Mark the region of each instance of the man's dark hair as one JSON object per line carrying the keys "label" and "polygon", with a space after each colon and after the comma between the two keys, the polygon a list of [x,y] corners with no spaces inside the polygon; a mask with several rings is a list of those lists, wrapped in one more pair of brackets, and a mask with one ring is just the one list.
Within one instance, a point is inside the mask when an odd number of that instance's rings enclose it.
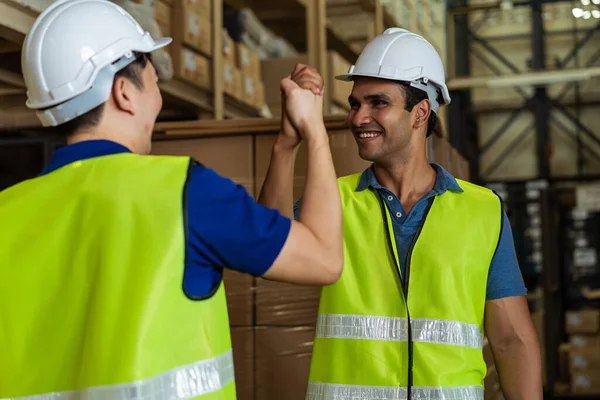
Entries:
{"label": "man's dark hair", "polygon": [[[92,128],[98,125],[103,114],[104,108],[104,103],[84,114],[72,120],[58,126],[54,128],[55,132],[61,136],[66,137],[78,131]],[[142,53],[134,52],[135,60],[124,68],[117,72],[114,77],[114,80],[121,77],[131,81],[139,90],[144,88],[142,73],[148,62],[152,62],[151,55],[146,53]]]}
{"label": "man's dark hair", "polygon": [[[427,93],[423,90],[410,86],[410,83],[406,82],[399,82],[399,83],[403,90],[405,95],[405,109],[410,112],[417,104],[426,99],[428,99]],[[434,129],[437,121],[437,114],[431,111],[428,121],[426,136],[430,136]],[[438,96],[437,101],[441,104],[442,100],[440,95],[438,91]]]}

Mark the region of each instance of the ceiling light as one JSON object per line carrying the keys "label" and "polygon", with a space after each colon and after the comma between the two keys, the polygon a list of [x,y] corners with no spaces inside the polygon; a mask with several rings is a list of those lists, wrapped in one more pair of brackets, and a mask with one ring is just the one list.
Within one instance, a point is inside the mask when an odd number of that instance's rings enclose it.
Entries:
{"label": "ceiling light", "polygon": [[582,5],[587,6],[590,4],[590,0],[581,0]]}
{"label": "ceiling light", "polygon": [[593,17],[598,19],[599,17],[600,19],[600,10],[594,9],[596,10],[592,10],[592,15]]}
{"label": "ceiling light", "polygon": [[580,8],[573,8],[572,11],[572,13],[575,18],[579,18],[583,16],[584,10]]}
{"label": "ceiling light", "polygon": [[587,11],[584,11],[583,16],[584,19],[588,19],[591,18],[591,12],[589,10],[585,10]]}

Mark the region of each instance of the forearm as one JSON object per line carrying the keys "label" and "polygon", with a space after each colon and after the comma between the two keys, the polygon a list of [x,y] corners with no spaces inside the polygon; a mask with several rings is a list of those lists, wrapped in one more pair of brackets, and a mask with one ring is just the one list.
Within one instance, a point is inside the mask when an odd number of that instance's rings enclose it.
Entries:
{"label": "forearm", "polygon": [[543,399],[542,376],[541,357],[539,345],[534,332],[526,338],[516,338],[507,343],[503,346],[497,346],[493,349],[493,353],[497,370],[499,375],[502,389],[507,400],[539,400]]}
{"label": "forearm", "polygon": [[270,164],[258,200],[258,202],[270,208],[278,209],[284,215],[291,219],[294,219],[293,206],[293,196],[295,160],[298,147],[293,148],[282,144],[277,140],[272,148]]}
{"label": "forearm", "polygon": [[302,201],[302,207],[299,214],[298,220],[309,228],[321,243],[325,246],[325,250],[341,258],[342,252],[342,227],[341,204],[336,174],[329,145],[329,139],[325,132],[325,127],[321,124],[311,129],[323,129],[322,135],[310,135],[314,137],[320,137],[321,139],[307,142],[308,157],[305,186]]}

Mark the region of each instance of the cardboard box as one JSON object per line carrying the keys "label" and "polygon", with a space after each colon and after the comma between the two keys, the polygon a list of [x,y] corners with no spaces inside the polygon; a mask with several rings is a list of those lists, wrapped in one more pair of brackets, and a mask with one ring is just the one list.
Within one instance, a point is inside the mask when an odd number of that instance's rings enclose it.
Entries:
{"label": "cardboard box", "polygon": [[329,132],[330,144],[334,165],[338,176],[344,176],[364,171],[367,168],[372,164],[368,161],[364,160],[359,156],[358,149],[354,136],[350,130],[337,130],[333,132]]}
{"label": "cardboard box", "polygon": [[257,109],[261,109],[264,104],[264,84],[260,80],[253,76],[245,74],[242,70],[242,100],[247,104]]}
{"label": "cardboard box", "polygon": [[307,388],[314,335],[314,327],[297,327],[293,328],[271,327],[256,327],[255,331],[256,339],[256,367],[255,371],[256,377],[256,399],[265,400],[304,400]]}
{"label": "cardboard box", "polygon": [[243,185],[248,191],[250,195],[254,195],[253,154],[253,140],[251,136],[231,136],[227,137],[215,137],[195,139],[160,141],[156,141],[152,143],[152,154],[171,155],[182,155],[191,156],[208,167],[215,170],[219,174],[230,179],[239,184]]}
{"label": "cardboard box", "polygon": [[[368,161],[361,159],[358,153],[356,142],[352,134],[349,130],[337,130],[330,133],[330,147],[335,168],[338,176],[344,176],[363,171],[372,164]],[[273,144],[278,134],[270,134],[256,136],[256,193],[258,194],[261,190],[271,157],[271,152]],[[307,164],[307,152],[306,145],[302,144],[298,150],[295,165],[293,188],[293,201],[296,202],[302,196],[306,180]]]}
{"label": "cardboard box", "polygon": [[163,0],[157,0],[154,4],[154,17],[160,29],[163,36],[171,36],[171,26],[172,10],[172,6]]}
{"label": "cardboard box", "polygon": [[245,45],[239,42],[235,44],[236,50],[236,66],[241,70],[243,74],[260,80],[261,74],[261,65],[259,55],[251,50]]}
{"label": "cardboard box", "polygon": [[237,68],[236,63],[236,48],[235,43],[229,34],[226,28],[223,28],[222,31],[223,57],[225,63],[229,63]]}
{"label": "cardboard box", "polygon": [[184,8],[183,25],[184,32],[183,39],[184,44],[206,56],[212,56],[212,24],[210,19],[193,10]]}
{"label": "cardboard box", "polygon": [[570,334],[576,334],[581,333],[585,334],[596,333],[600,331],[600,310],[593,310],[568,311],[566,314],[566,331]]}
{"label": "cardboard box", "polygon": [[573,373],[571,377],[571,393],[577,393],[600,394],[600,370],[589,370],[585,371],[578,371]]}
{"label": "cardboard box", "polygon": [[430,160],[440,165],[449,171],[452,169],[452,149],[450,145],[446,139],[433,134],[431,137],[433,144],[433,156]]}
{"label": "cardboard box", "polygon": [[347,73],[350,67],[350,63],[337,53],[333,51],[328,51],[328,64],[329,72],[328,70],[331,90],[331,99],[332,103],[336,103],[342,106],[348,106],[348,97],[352,91],[353,83],[342,81],[335,79],[335,76]]}
{"label": "cardboard box", "polygon": [[212,20],[212,9],[211,5],[213,0],[184,0],[183,3],[185,9],[190,10],[195,13],[207,19]]}
{"label": "cardboard box", "polygon": [[242,79],[242,75],[240,70],[235,67],[235,64],[225,60],[224,65],[224,92],[228,94],[238,100],[243,100]]}
{"label": "cardboard box", "polygon": [[256,83],[256,88],[257,88],[254,100],[255,100],[254,105],[256,109],[261,110],[265,104],[265,93],[264,84],[261,80],[257,80]]}
{"label": "cardboard box", "polygon": [[335,103],[331,103],[330,112],[331,115],[340,115],[347,116],[349,111],[345,108]]}
{"label": "cardboard box", "polygon": [[[262,134],[255,137],[256,158],[256,193],[259,194],[264,182],[271,158],[272,147],[277,137],[277,134]],[[297,154],[295,165],[293,188],[293,203],[302,195],[304,187],[307,161],[306,146],[300,145]],[[257,281],[257,286],[263,283]],[[290,208],[294,205],[290,203]]]}
{"label": "cardboard box", "polygon": [[[297,63],[305,64],[309,61],[307,55],[303,54],[292,57],[285,57],[263,60],[261,62],[261,75],[266,89],[265,94],[265,100],[274,115],[279,116],[281,107],[281,98],[280,81],[292,71]],[[328,93],[327,89],[325,93]]]}
{"label": "cardboard box", "polygon": [[[308,64],[308,57],[305,53],[297,56],[265,60],[261,61],[262,77],[267,89],[265,97],[267,103],[274,112],[279,112],[281,99],[279,87],[281,79],[288,75],[295,68],[296,64]],[[349,109],[348,98],[351,92],[353,83],[341,81],[334,79],[334,75],[344,74],[348,72],[350,64],[337,53],[333,51],[328,51],[328,71],[319,71],[325,82],[326,87],[325,92],[332,103],[345,110],[343,113],[347,115],[347,110]]]}
{"label": "cardboard box", "polygon": [[452,171],[450,171],[456,178],[464,180],[468,180],[468,167],[469,169],[468,163],[464,157],[454,148],[452,148]]}
{"label": "cardboard box", "polygon": [[179,56],[174,59],[174,67],[176,76],[196,85],[197,86],[208,90],[212,89],[212,78],[210,62],[207,58],[202,56],[187,48],[183,48]]}
{"label": "cardboard box", "polygon": [[578,334],[574,335],[570,335],[570,346],[573,348],[583,348],[581,347],[589,348],[593,348],[597,347],[600,348],[600,335],[587,335]]}
{"label": "cardboard box", "polygon": [[600,349],[596,348],[574,348],[570,350],[569,359],[569,363],[570,371],[573,373],[577,371],[586,371],[590,369],[600,370]]}
{"label": "cardboard box", "polygon": [[252,276],[225,268],[223,277],[224,279],[227,298],[230,326],[253,326],[253,312],[254,298],[253,294],[254,288],[254,279]]}
{"label": "cardboard box", "polygon": [[231,330],[232,349],[233,353],[236,384],[237,399],[242,400],[254,400],[254,360],[255,356],[254,347],[254,327],[233,327]]}
{"label": "cardboard box", "polygon": [[257,279],[256,284],[256,325],[271,325],[280,326],[285,325],[294,326],[303,325],[312,326],[316,324],[320,295],[320,287],[300,286],[275,282],[262,279]]}

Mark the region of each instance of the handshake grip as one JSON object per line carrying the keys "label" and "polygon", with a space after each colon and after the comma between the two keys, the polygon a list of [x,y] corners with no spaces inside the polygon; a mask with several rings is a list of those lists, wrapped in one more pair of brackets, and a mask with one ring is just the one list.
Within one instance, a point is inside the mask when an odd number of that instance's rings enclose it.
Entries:
{"label": "handshake grip", "polygon": [[324,87],[323,80],[319,73],[312,67],[301,64],[297,64],[294,70],[282,80],[280,86],[282,94],[282,134],[291,140],[295,138],[299,145],[300,138],[310,140],[313,132],[321,133],[324,127],[323,116],[323,99]]}

